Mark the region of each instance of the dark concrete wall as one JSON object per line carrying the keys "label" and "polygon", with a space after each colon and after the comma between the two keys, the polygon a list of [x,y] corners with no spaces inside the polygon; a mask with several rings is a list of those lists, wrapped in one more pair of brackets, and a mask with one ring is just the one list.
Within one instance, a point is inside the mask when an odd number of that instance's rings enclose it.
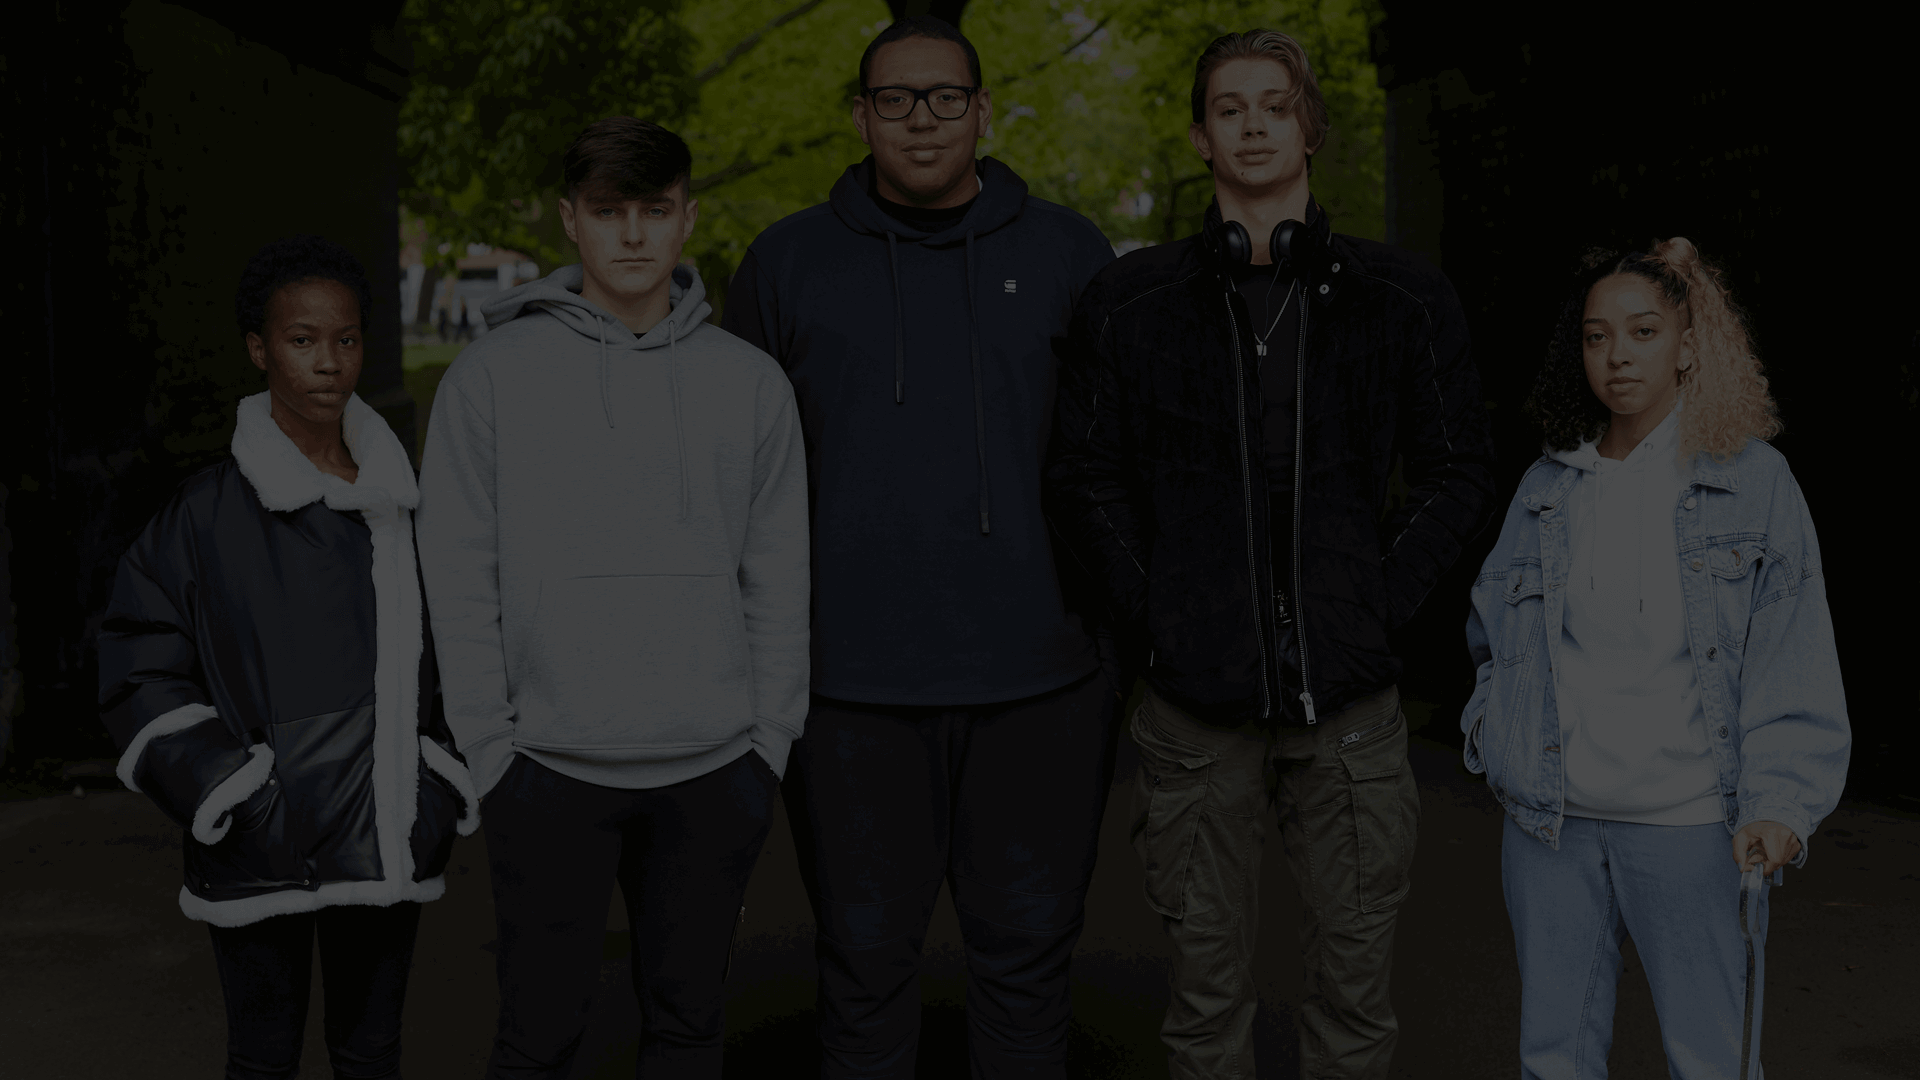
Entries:
{"label": "dark concrete wall", "polygon": [[[1914,719],[1915,689],[1906,672],[1915,637],[1905,616],[1918,601],[1914,572],[1866,554],[1892,551],[1889,518],[1906,514],[1914,465],[1904,434],[1915,426],[1915,335],[1911,325],[1914,208],[1891,163],[1908,140],[1890,104],[1911,99],[1883,45],[1887,31],[1853,12],[1802,11],[1791,26],[1723,5],[1671,2],[1654,9],[1563,8],[1557,5],[1436,5],[1389,0],[1375,53],[1390,100],[1388,214],[1390,239],[1439,263],[1462,295],[1501,452],[1501,507],[1539,448],[1539,432],[1520,416],[1573,260],[1587,244],[1645,246],[1656,237],[1685,235],[1730,271],[1735,295],[1756,317],[1759,347],[1787,426],[1774,445],[1788,457],[1816,518],[1855,734],[1855,787],[1884,794],[1913,788],[1890,751]],[[1421,692],[1444,698],[1454,720],[1471,682],[1461,633],[1467,587],[1494,539],[1495,524],[1432,600],[1402,642]]]}
{"label": "dark concrete wall", "polygon": [[402,387],[399,315],[396,127],[408,56],[392,35],[397,4],[347,5],[310,9],[136,0],[116,5],[55,5],[14,28],[4,48],[4,103],[11,114],[0,166],[8,269],[4,316],[11,333],[5,375],[2,549],[11,541],[0,611],[12,604],[14,628],[0,661],[17,656],[0,700],[15,686],[14,759],[110,752],[95,717],[92,642],[120,553],[184,476],[224,455],[238,398],[265,388],[233,322],[233,291],[247,258],[268,240],[298,232],[326,235],[353,250],[369,271],[375,300],[360,391],[412,443],[413,408]]}

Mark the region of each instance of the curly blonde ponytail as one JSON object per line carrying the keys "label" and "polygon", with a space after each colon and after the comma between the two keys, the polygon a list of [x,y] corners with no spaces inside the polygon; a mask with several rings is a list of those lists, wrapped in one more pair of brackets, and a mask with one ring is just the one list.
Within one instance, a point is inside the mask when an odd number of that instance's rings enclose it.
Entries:
{"label": "curly blonde ponytail", "polygon": [[1704,259],[1692,243],[1683,236],[1655,242],[1647,260],[1662,265],[1685,290],[1682,299],[1689,311],[1694,339],[1680,380],[1686,403],[1680,421],[1680,454],[1684,459],[1703,451],[1723,462],[1740,453],[1749,437],[1765,441],[1777,436],[1783,428],[1760,363],[1751,346],[1746,319],[1729,294],[1721,269]]}

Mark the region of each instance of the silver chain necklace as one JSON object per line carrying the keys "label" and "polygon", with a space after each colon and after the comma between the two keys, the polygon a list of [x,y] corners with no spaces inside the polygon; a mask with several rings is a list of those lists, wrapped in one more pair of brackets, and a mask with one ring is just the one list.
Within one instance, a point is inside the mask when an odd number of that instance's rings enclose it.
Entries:
{"label": "silver chain necklace", "polygon": [[1266,356],[1268,351],[1266,342],[1273,332],[1278,322],[1284,315],[1298,282],[1297,278],[1290,283],[1288,293],[1284,299],[1281,309],[1274,317],[1265,334],[1255,334],[1257,356],[1262,357]]}

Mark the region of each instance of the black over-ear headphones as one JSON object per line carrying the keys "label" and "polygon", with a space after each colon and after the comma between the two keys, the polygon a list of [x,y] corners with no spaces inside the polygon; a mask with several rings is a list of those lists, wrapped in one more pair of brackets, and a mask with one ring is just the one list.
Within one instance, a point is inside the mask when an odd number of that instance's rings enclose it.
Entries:
{"label": "black over-ear headphones", "polygon": [[[1249,233],[1240,222],[1223,219],[1218,204],[1210,204],[1203,219],[1202,244],[1211,256],[1230,266],[1250,266],[1253,256],[1253,244]],[[1275,265],[1284,265],[1290,261],[1306,232],[1304,222],[1288,219],[1277,224],[1271,232],[1268,242],[1269,257]]]}

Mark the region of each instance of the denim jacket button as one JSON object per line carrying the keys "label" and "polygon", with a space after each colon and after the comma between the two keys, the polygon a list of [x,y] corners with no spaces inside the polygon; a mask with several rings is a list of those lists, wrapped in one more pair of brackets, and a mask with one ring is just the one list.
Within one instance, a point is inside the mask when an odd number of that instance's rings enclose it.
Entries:
{"label": "denim jacket button", "polygon": [[1696,571],[1700,570],[1702,568],[1703,564],[1702,560],[1696,559],[1691,562],[1691,568]]}
{"label": "denim jacket button", "polygon": [[1690,510],[1694,508],[1696,504],[1696,499],[1692,496],[1688,496],[1683,503],[1683,508]]}
{"label": "denim jacket button", "polygon": [[1157,775],[1151,775],[1151,784],[1157,787],[1160,783],[1160,777]]}
{"label": "denim jacket button", "polygon": [[1717,653],[1717,645],[1709,648],[1707,656],[1709,660],[1715,660]]}
{"label": "denim jacket button", "polygon": [[1728,733],[1728,728],[1723,724],[1718,730],[1718,735],[1723,738],[1727,737]]}

